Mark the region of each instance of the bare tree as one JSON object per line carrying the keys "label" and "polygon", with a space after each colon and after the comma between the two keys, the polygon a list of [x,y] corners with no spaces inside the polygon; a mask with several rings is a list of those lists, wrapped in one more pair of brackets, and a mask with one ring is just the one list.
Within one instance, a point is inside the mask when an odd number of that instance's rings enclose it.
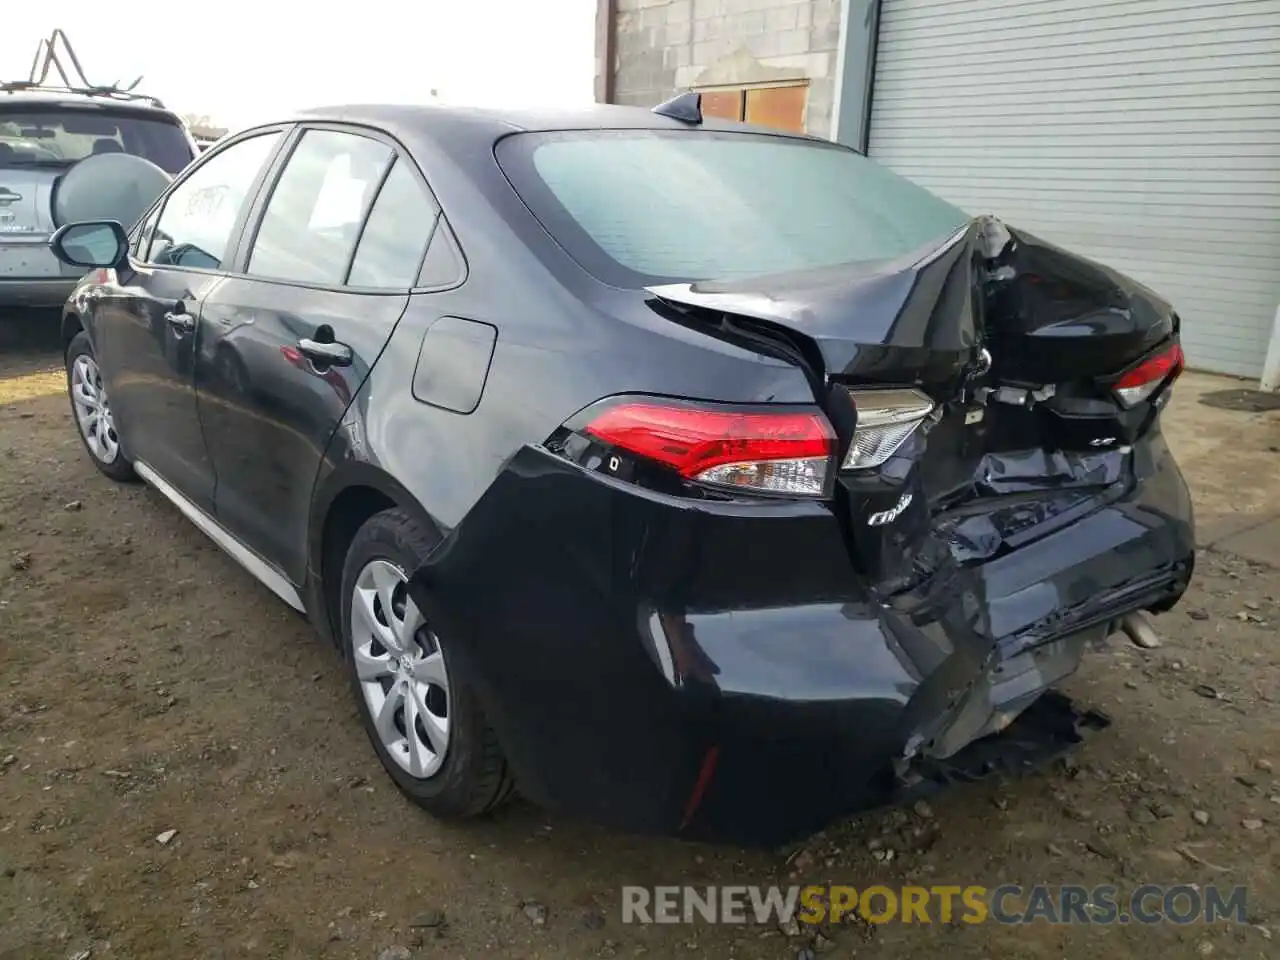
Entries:
{"label": "bare tree", "polygon": [[185,114],[182,119],[194,137],[200,140],[215,140],[227,134],[228,129],[214,123],[209,115],[195,114]]}

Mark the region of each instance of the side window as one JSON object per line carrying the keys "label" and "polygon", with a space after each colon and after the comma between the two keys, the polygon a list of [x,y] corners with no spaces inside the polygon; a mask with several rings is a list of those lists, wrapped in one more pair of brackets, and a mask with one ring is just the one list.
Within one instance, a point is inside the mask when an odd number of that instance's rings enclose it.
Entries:
{"label": "side window", "polygon": [[157,220],[152,219],[144,230],[143,247],[151,240],[145,258],[153,264],[218,270],[226,254],[238,217],[249,199],[248,194],[264,164],[278,145],[281,134],[274,132],[256,136],[233,145],[213,157],[173,190],[165,202]]}
{"label": "side window", "polygon": [[139,230],[133,245],[133,254],[137,259],[146,260],[148,255],[151,243],[163,206],[159,206],[153,211]]}
{"label": "side window", "polygon": [[436,228],[432,235],[416,284],[425,287],[436,287],[452,285],[460,282],[465,277],[465,264],[461,257],[457,242],[447,220],[441,214],[437,219]]}
{"label": "side window", "polygon": [[376,199],[362,232],[347,282],[349,286],[406,289],[414,286],[426,247],[432,235],[438,211],[434,202],[413,173],[408,162],[401,158],[396,160]]}
{"label": "side window", "polygon": [[343,283],[360,231],[361,222],[393,154],[390,148],[378,141],[354,134],[325,130],[306,131],[288,160],[266,206],[246,269],[253,276],[337,286]]}

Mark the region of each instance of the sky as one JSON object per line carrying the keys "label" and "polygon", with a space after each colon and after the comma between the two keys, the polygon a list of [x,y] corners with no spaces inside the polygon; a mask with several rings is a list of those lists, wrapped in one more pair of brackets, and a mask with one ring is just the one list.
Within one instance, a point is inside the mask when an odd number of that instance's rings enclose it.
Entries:
{"label": "sky", "polygon": [[202,18],[196,6],[135,5],[105,13],[101,1],[66,0],[45,4],[10,1],[0,33],[0,79],[26,79],[40,39],[59,26],[67,33],[91,83],[128,82],[143,75],[139,91],[158,96],[180,114],[208,115],[214,124],[234,128],[273,119],[299,108],[346,102],[429,103],[434,88],[438,102],[484,106],[568,105],[590,102],[593,96],[595,0],[358,0],[354,3],[306,4],[274,0],[221,0],[210,8],[218,15]]}

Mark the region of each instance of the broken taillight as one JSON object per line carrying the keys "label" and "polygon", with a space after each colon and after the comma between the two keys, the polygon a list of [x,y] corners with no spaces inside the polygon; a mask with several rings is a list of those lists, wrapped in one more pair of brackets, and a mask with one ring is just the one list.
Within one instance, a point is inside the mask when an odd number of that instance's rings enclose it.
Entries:
{"label": "broken taillight", "polygon": [[706,405],[689,402],[646,399],[626,401],[609,406],[586,423],[582,432],[597,441],[670,468],[685,479],[722,488],[777,495],[820,497],[828,494],[836,443],[835,433],[825,415],[817,409],[737,410],[720,405]]}
{"label": "broken taillight", "polygon": [[843,465],[845,469],[864,469],[880,466],[893,454],[934,409],[935,404],[928,396],[914,389],[878,389],[874,390],[850,390],[849,394],[856,409],[856,426],[850,446]]}
{"label": "broken taillight", "polygon": [[1163,384],[1177,377],[1184,369],[1185,359],[1180,343],[1176,343],[1149,357],[1123,375],[1113,386],[1113,391],[1123,406],[1129,408],[1148,399]]}

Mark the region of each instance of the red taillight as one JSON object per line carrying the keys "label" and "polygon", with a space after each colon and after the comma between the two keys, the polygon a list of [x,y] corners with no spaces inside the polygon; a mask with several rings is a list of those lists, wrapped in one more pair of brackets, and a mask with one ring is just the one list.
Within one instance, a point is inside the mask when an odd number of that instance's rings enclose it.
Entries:
{"label": "red taillight", "polygon": [[620,404],[604,411],[587,424],[583,432],[607,444],[667,466],[688,479],[719,486],[781,494],[820,496],[826,492],[836,446],[835,435],[825,416],[819,411],[742,412],[677,403],[639,401]]}
{"label": "red taillight", "polygon": [[1161,384],[1176,377],[1181,373],[1185,362],[1181,345],[1176,343],[1165,350],[1149,358],[1127,373],[1114,385],[1113,390],[1125,407],[1131,407],[1149,398]]}

